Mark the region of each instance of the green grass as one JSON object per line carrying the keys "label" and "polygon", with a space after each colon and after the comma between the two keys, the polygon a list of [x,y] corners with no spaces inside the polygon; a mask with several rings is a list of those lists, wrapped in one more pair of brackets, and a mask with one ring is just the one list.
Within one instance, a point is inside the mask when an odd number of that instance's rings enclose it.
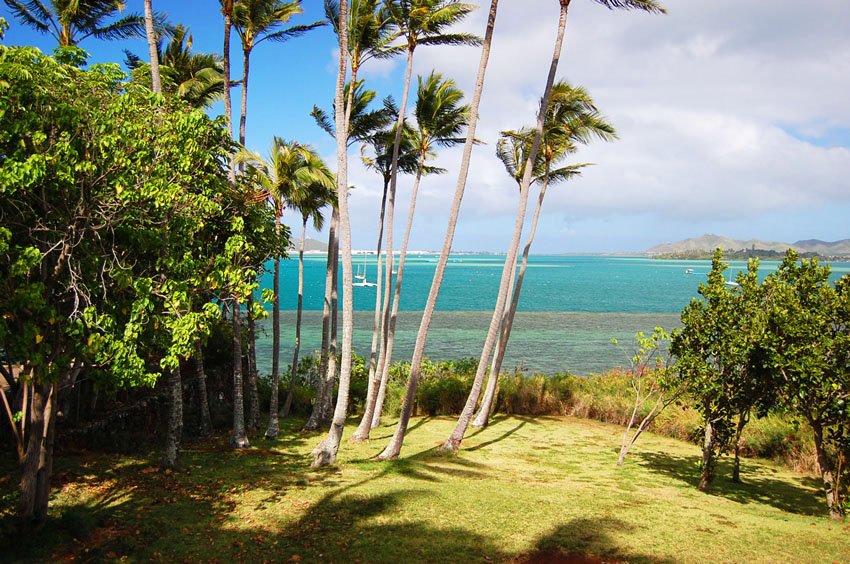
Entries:
{"label": "green grass", "polygon": [[[39,537],[24,543],[18,538],[3,549],[4,557],[34,561],[74,557],[84,560],[234,561],[375,562],[526,561],[534,555],[562,553],[619,561],[676,561],[819,562],[850,561],[850,525],[827,520],[817,481],[766,461],[743,460],[742,485],[730,483],[728,461],[722,462],[711,494],[696,491],[698,448],[686,443],[650,434],[642,437],[624,467],[614,465],[622,427],[593,421],[558,417],[498,417],[486,431],[471,430],[458,457],[443,457],[433,451],[454,425],[453,418],[415,419],[400,460],[385,464],[374,459],[394,430],[390,425],[375,429],[373,442],[356,446],[349,441],[353,427],[347,429],[338,466],[319,470],[309,469],[309,453],[321,435],[297,433],[301,421],[284,421],[284,439],[270,442],[255,437],[252,449],[233,452],[224,437],[186,445],[178,471],[167,474],[157,469],[157,452],[143,458],[85,453],[62,456],[57,462],[56,494],[51,503],[51,521]],[[0,489],[15,486],[7,472]]]}

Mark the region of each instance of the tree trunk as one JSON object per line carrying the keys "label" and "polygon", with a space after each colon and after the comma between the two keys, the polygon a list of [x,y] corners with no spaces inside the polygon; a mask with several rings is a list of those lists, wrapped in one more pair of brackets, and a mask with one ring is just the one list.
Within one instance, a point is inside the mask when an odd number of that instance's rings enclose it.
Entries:
{"label": "tree trunk", "polygon": [[740,474],[740,442],[743,429],[748,421],[749,416],[749,412],[743,412],[739,414],[735,437],[734,452],[734,463],[732,477],[732,481],[736,483],[741,483]]}
{"label": "tree trunk", "polygon": [[47,414],[47,402],[50,392],[50,386],[40,386],[33,383],[29,414],[29,435],[27,439],[23,462],[21,466],[20,496],[18,500],[18,517],[22,531],[29,531],[42,525],[44,521],[38,520],[41,513],[38,507],[44,482],[43,474],[45,469],[42,465],[42,450],[46,448],[45,439],[47,432],[45,418]]}
{"label": "tree trunk", "polygon": [[335,283],[336,279],[335,273],[336,265],[334,257],[336,245],[336,234],[338,219],[338,214],[334,208],[329,229],[328,250],[326,265],[325,291],[323,305],[322,342],[320,356],[319,373],[316,395],[311,414],[303,430],[311,431],[319,429],[322,419],[322,410],[325,400],[329,350],[330,344],[330,328],[331,306],[332,287]]}
{"label": "tree trunk", "polygon": [[152,85],[152,91],[158,94],[162,93],[159,63],[157,48],[157,40],[153,24],[153,19],[152,0],[144,0],[144,13],[145,27],[150,59],[150,65]]}
{"label": "tree trunk", "polygon": [[509,289],[509,283],[519,247],[533,172],[541,141],[544,124],[549,105],[549,100],[557,71],[566,25],[568,3],[561,4],[558,28],[552,59],[537,118],[534,140],[526,162],[521,187],[513,234],[504,266],[497,300],[470,393],[453,432],[440,448],[441,451],[452,453],[458,451],[478,401],[487,365],[500,328]]}
{"label": "tree trunk", "polygon": [[247,341],[246,346],[248,386],[248,410],[247,427],[253,431],[258,431],[260,426],[260,412],[258,382],[258,375],[256,365],[255,345],[256,341],[255,320],[253,316],[254,302],[253,291],[248,296],[246,305],[247,311]]}
{"label": "tree trunk", "polygon": [[[353,279],[351,253],[351,234],[348,201],[347,164],[347,124],[346,111],[337,112],[336,119],[338,208],[340,219],[340,235],[342,251],[343,273],[343,327],[342,350],[338,395],[333,418],[327,438],[314,449],[312,466],[317,467],[329,465],[335,462],[343,432],[347,413],[352,363],[353,328]],[[335,107],[344,108],[343,96],[348,57],[348,0],[340,0],[338,32],[339,44],[339,67],[336,88]]]}
{"label": "tree trunk", "polygon": [[298,291],[296,320],[295,333],[295,344],[290,376],[290,385],[286,400],[283,409],[282,416],[285,417],[289,415],[291,408],[297,383],[299,354],[300,352],[301,330],[304,284],[304,245],[306,234],[307,219],[305,217],[302,223],[302,234],[299,252],[299,268]]}
{"label": "tree trunk", "polygon": [[50,483],[52,476],[54,443],[55,439],[56,406],[58,391],[58,386],[51,383],[48,387],[44,418],[45,426],[42,444],[39,450],[39,470],[37,480],[36,495],[35,520],[40,526],[46,522],[48,513],[50,489]]}
{"label": "tree trunk", "polygon": [[700,491],[706,492],[713,478],[715,461],[714,448],[715,450],[715,440],[714,431],[711,418],[706,416],[705,433],[702,456],[701,471],[698,487]]}
{"label": "tree trunk", "polygon": [[212,426],[209,408],[209,404],[206,377],[203,356],[203,348],[200,341],[197,341],[195,347],[195,357],[194,359],[196,371],[197,387],[199,398],[200,424],[199,426],[200,436],[205,437],[209,437],[212,433]]}
{"label": "tree trunk", "polygon": [[[269,420],[267,429],[265,433],[265,439],[276,439],[279,434],[279,421],[278,417],[279,399],[279,386],[280,330],[280,257],[276,256],[274,260],[273,287],[273,310],[272,314],[273,334],[272,369],[272,383],[270,399]],[[281,226],[279,210],[275,209],[275,236],[280,237]]]}
{"label": "tree trunk", "polygon": [[384,228],[384,220],[388,190],[388,184],[384,183],[379,219],[378,239],[376,246],[377,267],[376,280],[376,296],[374,314],[374,322],[372,339],[370,351],[367,394],[365,402],[364,414],[358,427],[353,436],[355,441],[368,440],[380,385],[380,372],[378,364],[379,360],[376,356],[379,336],[383,334],[382,311],[382,258],[381,254]]}
{"label": "tree trunk", "polygon": [[[245,145],[246,135],[247,108],[248,84],[250,61],[250,50],[243,49],[243,66],[242,89],[239,132],[239,143],[243,146]],[[239,166],[244,167],[244,164]]]}
{"label": "tree trunk", "polygon": [[385,350],[380,367],[380,382],[379,386],[380,398],[380,403],[376,403],[372,419],[372,428],[379,426],[385,396],[389,370],[391,366],[395,332],[400,300],[405,263],[416,203],[424,162],[424,154],[419,159],[418,170],[411,193],[406,227],[399,258],[399,264],[397,272],[391,313],[387,335]]}
{"label": "tree trunk", "polygon": [[333,416],[334,388],[339,375],[338,334],[338,300],[339,248],[339,239],[337,236],[334,254],[334,264],[331,299],[330,340],[328,354],[328,367],[326,375],[325,390],[321,412],[321,426],[330,425]]}
{"label": "tree trunk", "polygon": [[478,112],[490,50],[499,0],[491,0],[487,26],[470,107],[469,120],[461,164],[443,245],[419,328],[411,362],[411,369],[399,421],[391,441],[378,457],[383,460],[398,458],[412,413],[428,332],[450,254],[459,212],[465,189],[478,118]]}
{"label": "tree trunk", "polygon": [[169,405],[166,436],[166,440],[162,465],[165,468],[173,468],[177,466],[183,426],[183,405],[181,372],[179,366],[168,375],[167,383],[169,398]]}
{"label": "tree trunk", "polygon": [[823,442],[823,426],[821,421],[809,418],[809,422],[813,429],[818,465],[824,486],[824,492],[830,516],[833,519],[840,519],[843,513],[840,501],[840,494],[834,472]]}
{"label": "tree trunk", "polygon": [[[531,247],[533,243],[543,203],[548,185],[548,164],[543,184],[540,191],[529,234],[524,248],[520,270],[516,277],[516,284],[511,280],[509,287],[513,288],[510,298],[510,305],[503,317],[502,328],[490,372],[490,377],[479,412],[473,423],[473,427],[487,427],[496,397],[496,390],[499,375],[511,333],[513,323],[517,309],[526,270]],[[514,265],[512,272],[516,270]]]}
{"label": "tree trunk", "polygon": [[[232,18],[233,0],[223,0],[222,5],[222,11],[224,18],[223,54],[222,58],[223,70],[223,83],[224,107],[230,139],[233,138],[232,102],[230,90],[231,86],[230,75],[231,77],[230,58],[230,43],[232,23]],[[235,168],[232,154],[229,163],[228,179],[232,190],[235,186]]]}
{"label": "tree trunk", "polygon": [[241,322],[241,313],[238,299],[234,299],[232,314],[233,332],[233,384],[234,388],[233,403],[233,432],[230,445],[234,448],[246,448],[250,446],[246,433],[244,413],[243,390]]}

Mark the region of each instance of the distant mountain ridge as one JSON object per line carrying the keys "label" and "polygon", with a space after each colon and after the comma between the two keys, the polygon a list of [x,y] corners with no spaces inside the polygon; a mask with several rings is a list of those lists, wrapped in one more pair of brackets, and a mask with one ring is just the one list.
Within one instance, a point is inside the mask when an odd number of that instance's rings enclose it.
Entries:
{"label": "distant mountain ridge", "polygon": [[[321,241],[313,239],[309,237],[305,239],[305,244],[304,248],[305,252],[327,252],[327,244]],[[289,248],[290,254],[293,252],[297,253],[300,247],[300,238],[291,240]]]}
{"label": "distant mountain ridge", "polygon": [[748,250],[750,249],[781,252],[785,252],[788,248],[792,248],[799,252],[809,252],[827,256],[850,256],[850,239],[846,239],[830,242],[813,239],[802,240],[791,243],[765,241],[756,239],[744,240],[739,240],[715,234],[705,234],[699,237],[686,239],[678,242],[664,243],[652,247],[645,252],[649,255],[655,255],[696,251],[710,252],[719,247],[725,250],[732,251]]}

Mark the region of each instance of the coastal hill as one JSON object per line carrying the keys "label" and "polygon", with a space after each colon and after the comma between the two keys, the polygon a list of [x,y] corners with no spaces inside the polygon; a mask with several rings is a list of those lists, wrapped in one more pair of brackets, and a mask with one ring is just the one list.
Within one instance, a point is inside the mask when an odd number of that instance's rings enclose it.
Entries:
{"label": "coastal hill", "polygon": [[[305,252],[322,253],[327,253],[327,243],[307,237],[305,240]],[[300,239],[291,239],[289,250],[290,254],[297,253],[300,247]]]}
{"label": "coastal hill", "polygon": [[755,239],[747,240],[738,240],[723,236],[712,234],[705,234],[699,237],[686,239],[681,241],[656,245],[647,250],[646,254],[651,256],[704,252],[709,253],[718,247],[730,251],[745,251],[749,250],[764,251],[772,251],[778,253],[784,253],[788,248],[792,248],[801,253],[810,253],[827,256],[850,256],[850,239],[845,239],[833,242],[828,242],[814,239],[802,240],[791,243],[764,241]]}

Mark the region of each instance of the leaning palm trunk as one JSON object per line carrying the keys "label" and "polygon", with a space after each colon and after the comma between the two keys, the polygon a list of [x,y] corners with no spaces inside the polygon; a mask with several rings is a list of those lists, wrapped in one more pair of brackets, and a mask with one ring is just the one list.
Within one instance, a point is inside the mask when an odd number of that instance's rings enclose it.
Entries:
{"label": "leaning palm trunk", "polygon": [[[338,165],[337,172],[338,207],[339,211],[343,269],[343,328],[342,349],[338,395],[333,418],[327,438],[314,449],[312,466],[317,467],[335,463],[343,432],[348,406],[352,360],[353,328],[353,280],[351,250],[351,234],[348,202],[347,165],[347,126],[346,111],[336,113],[337,161]],[[343,96],[348,57],[348,0],[339,0],[339,47],[340,57],[336,89],[335,104],[337,108],[343,108]]]}
{"label": "leaning palm trunk", "polygon": [[487,365],[499,331],[509,289],[510,271],[514,266],[520,241],[534,166],[540,145],[551,92],[557,70],[566,24],[568,3],[562,1],[554,50],[545,88],[537,118],[534,140],[524,169],[514,231],[503,270],[498,297],[470,394],[458,420],[456,427],[440,449],[446,452],[456,452],[459,448],[478,401]]}
{"label": "leaning palm trunk", "polygon": [[428,333],[450,253],[460,208],[465,189],[478,118],[478,112],[490,50],[499,0],[491,0],[491,3],[475,86],[471,102],[467,133],[462,159],[444,241],[418,332],[411,363],[410,373],[399,421],[391,441],[379,456],[382,460],[398,458],[412,412]]}
{"label": "leaning palm trunk", "polygon": [[[510,305],[504,313],[499,341],[490,370],[490,377],[479,412],[472,425],[476,427],[486,427],[495,402],[496,390],[498,382],[498,378],[511,333],[527,266],[531,246],[535,236],[541,210],[548,184],[548,161],[547,164],[547,172],[540,191],[529,234],[524,248],[519,272],[516,276],[516,284],[511,280],[512,293],[510,299]],[[516,270],[514,265],[512,272]]]}
{"label": "leaning palm trunk", "polygon": [[240,306],[238,299],[234,299],[232,312],[233,336],[233,361],[234,365],[233,374],[234,385],[233,406],[233,432],[230,445],[234,448],[245,448],[250,446],[246,433],[244,413],[243,390],[242,357],[242,343],[241,334],[242,328]]}
{"label": "leaning palm trunk", "polygon": [[316,395],[311,414],[303,429],[311,431],[319,429],[322,419],[322,411],[325,399],[331,326],[331,305],[332,287],[336,282],[336,273],[335,251],[338,246],[336,240],[338,215],[334,209],[329,230],[326,269],[325,290],[323,304],[322,342],[321,348]]}
{"label": "leaning palm trunk", "polygon": [[[280,347],[280,256],[275,256],[274,261],[273,281],[272,326],[273,337],[272,360],[272,382],[270,398],[269,418],[268,427],[265,433],[265,439],[275,439],[279,434],[279,422],[278,418],[279,396],[279,369]],[[281,230],[281,225],[279,209],[275,207],[275,234],[279,239]]]}
{"label": "leaning palm trunk", "polygon": [[[222,3],[223,7],[224,25],[222,61],[223,69],[223,83],[224,107],[228,130],[231,140],[233,136],[233,125],[232,102],[230,90],[231,86],[230,74],[230,42],[232,26],[232,20],[233,0],[224,0]],[[235,171],[234,162],[232,155],[229,161],[228,178],[232,190],[235,186]]]}
{"label": "leaning palm trunk", "polygon": [[364,414],[358,427],[353,436],[354,441],[362,441],[368,439],[375,407],[380,381],[380,371],[378,366],[377,349],[379,337],[383,332],[382,315],[382,296],[383,290],[382,281],[382,258],[381,254],[384,228],[384,220],[388,190],[388,186],[385,182],[379,216],[378,238],[376,248],[377,263],[376,284],[376,294],[373,331],[369,361],[368,383]]}
{"label": "leaning palm trunk", "polygon": [[421,180],[424,163],[424,156],[420,156],[418,170],[411,193],[407,223],[400,253],[391,313],[390,317],[385,350],[380,368],[380,403],[376,403],[372,420],[372,428],[379,426],[385,396],[394,345],[394,339],[400,300],[406,256],[414,215],[418,191]]}
{"label": "leaning palm trunk", "polygon": [[339,270],[339,240],[337,237],[334,255],[333,286],[331,296],[330,339],[328,353],[328,365],[325,383],[325,391],[321,411],[321,425],[330,425],[333,415],[334,387],[339,375],[338,318],[338,290],[339,282],[338,278]]}
{"label": "leaning palm trunk", "polygon": [[305,217],[302,223],[302,234],[299,252],[299,268],[298,291],[296,319],[295,334],[295,341],[293,357],[290,374],[290,386],[282,412],[283,417],[288,416],[290,412],[296,387],[298,374],[298,367],[301,339],[301,328],[303,305],[304,281],[304,249],[306,234],[307,219]]}
{"label": "leaning palm trunk", "polygon": [[157,50],[157,41],[153,23],[153,17],[152,0],[144,0],[144,16],[146,35],[150,57],[150,66],[152,86],[152,91],[158,94],[162,93],[160,74],[159,61]]}

